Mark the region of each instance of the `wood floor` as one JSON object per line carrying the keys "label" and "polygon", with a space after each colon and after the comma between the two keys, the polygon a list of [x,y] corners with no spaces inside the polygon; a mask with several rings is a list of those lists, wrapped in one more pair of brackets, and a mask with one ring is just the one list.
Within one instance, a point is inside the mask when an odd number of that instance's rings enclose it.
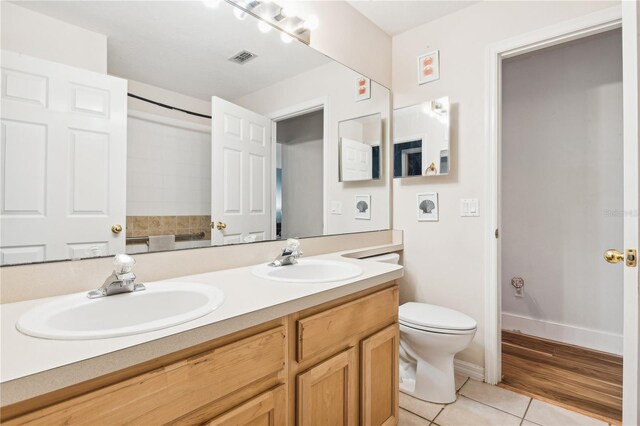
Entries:
{"label": "wood floor", "polygon": [[511,389],[549,400],[585,413],[590,413],[611,423],[620,424],[622,416],[622,357],[610,354],[508,331],[502,331],[502,385]]}

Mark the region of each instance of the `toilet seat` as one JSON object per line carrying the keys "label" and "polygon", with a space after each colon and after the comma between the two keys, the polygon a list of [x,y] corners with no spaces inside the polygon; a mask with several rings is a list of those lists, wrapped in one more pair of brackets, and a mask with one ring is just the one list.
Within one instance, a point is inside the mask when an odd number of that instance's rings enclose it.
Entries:
{"label": "toilet seat", "polygon": [[440,306],[423,303],[409,302],[400,306],[399,311],[399,320],[400,324],[421,331],[445,334],[469,334],[474,333],[477,327],[476,321],[472,318],[464,314],[454,310]]}
{"label": "toilet seat", "polygon": [[476,332],[476,328],[471,329],[467,330],[452,330],[423,326],[418,325],[410,323],[400,320],[399,323],[400,325],[416,330],[425,332],[443,334],[459,335],[472,334]]}

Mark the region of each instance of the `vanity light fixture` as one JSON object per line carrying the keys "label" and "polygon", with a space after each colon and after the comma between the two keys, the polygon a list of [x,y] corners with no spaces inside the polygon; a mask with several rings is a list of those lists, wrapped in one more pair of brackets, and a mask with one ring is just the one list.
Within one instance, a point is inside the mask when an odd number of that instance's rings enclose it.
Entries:
{"label": "vanity light fixture", "polygon": [[238,19],[243,20],[248,13],[263,21],[258,24],[259,30],[263,33],[269,32],[271,27],[275,27],[289,34],[281,36],[281,40],[286,43],[290,43],[293,39],[297,39],[307,44],[310,44],[310,31],[319,26],[318,18],[314,15],[310,15],[308,19],[303,19],[297,15],[297,9],[295,4],[289,4],[282,6],[270,0],[226,0],[237,8],[233,13]]}

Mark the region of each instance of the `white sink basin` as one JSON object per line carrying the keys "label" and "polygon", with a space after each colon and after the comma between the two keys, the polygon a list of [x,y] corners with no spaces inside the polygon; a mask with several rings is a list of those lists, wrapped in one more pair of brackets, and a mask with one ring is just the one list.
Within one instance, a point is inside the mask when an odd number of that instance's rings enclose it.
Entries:
{"label": "white sink basin", "polygon": [[16,323],[17,329],[24,334],[36,337],[61,340],[77,340],[107,338],[143,333],[166,328],[197,319],[212,312],[224,302],[224,294],[220,289],[202,284],[183,282],[162,282],[146,286],[147,290],[130,293],[126,293],[95,299],[88,299],[85,292],[61,297],[32,309],[23,314]]}
{"label": "white sink basin", "polygon": [[360,266],[345,262],[329,260],[313,259],[299,259],[297,264],[277,267],[273,267],[268,265],[259,265],[253,268],[252,273],[258,277],[277,281],[297,283],[321,283],[346,280],[360,276],[364,272]]}

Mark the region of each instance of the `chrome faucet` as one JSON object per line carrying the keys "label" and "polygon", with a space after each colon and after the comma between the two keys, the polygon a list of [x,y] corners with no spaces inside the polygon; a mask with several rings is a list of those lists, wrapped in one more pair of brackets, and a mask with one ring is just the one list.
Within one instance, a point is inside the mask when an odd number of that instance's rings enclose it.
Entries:
{"label": "chrome faucet", "polygon": [[282,253],[273,261],[268,265],[273,267],[277,267],[296,264],[297,263],[297,259],[303,255],[303,251],[299,250],[300,242],[296,239],[291,238],[287,239],[286,246]]}
{"label": "chrome faucet", "polygon": [[115,256],[114,261],[114,270],[101,287],[87,293],[87,297],[91,299],[104,297],[122,293],[140,291],[146,289],[144,285],[135,283],[136,276],[132,271],[135,261],[132,257],[126,254],[120,254]]}

